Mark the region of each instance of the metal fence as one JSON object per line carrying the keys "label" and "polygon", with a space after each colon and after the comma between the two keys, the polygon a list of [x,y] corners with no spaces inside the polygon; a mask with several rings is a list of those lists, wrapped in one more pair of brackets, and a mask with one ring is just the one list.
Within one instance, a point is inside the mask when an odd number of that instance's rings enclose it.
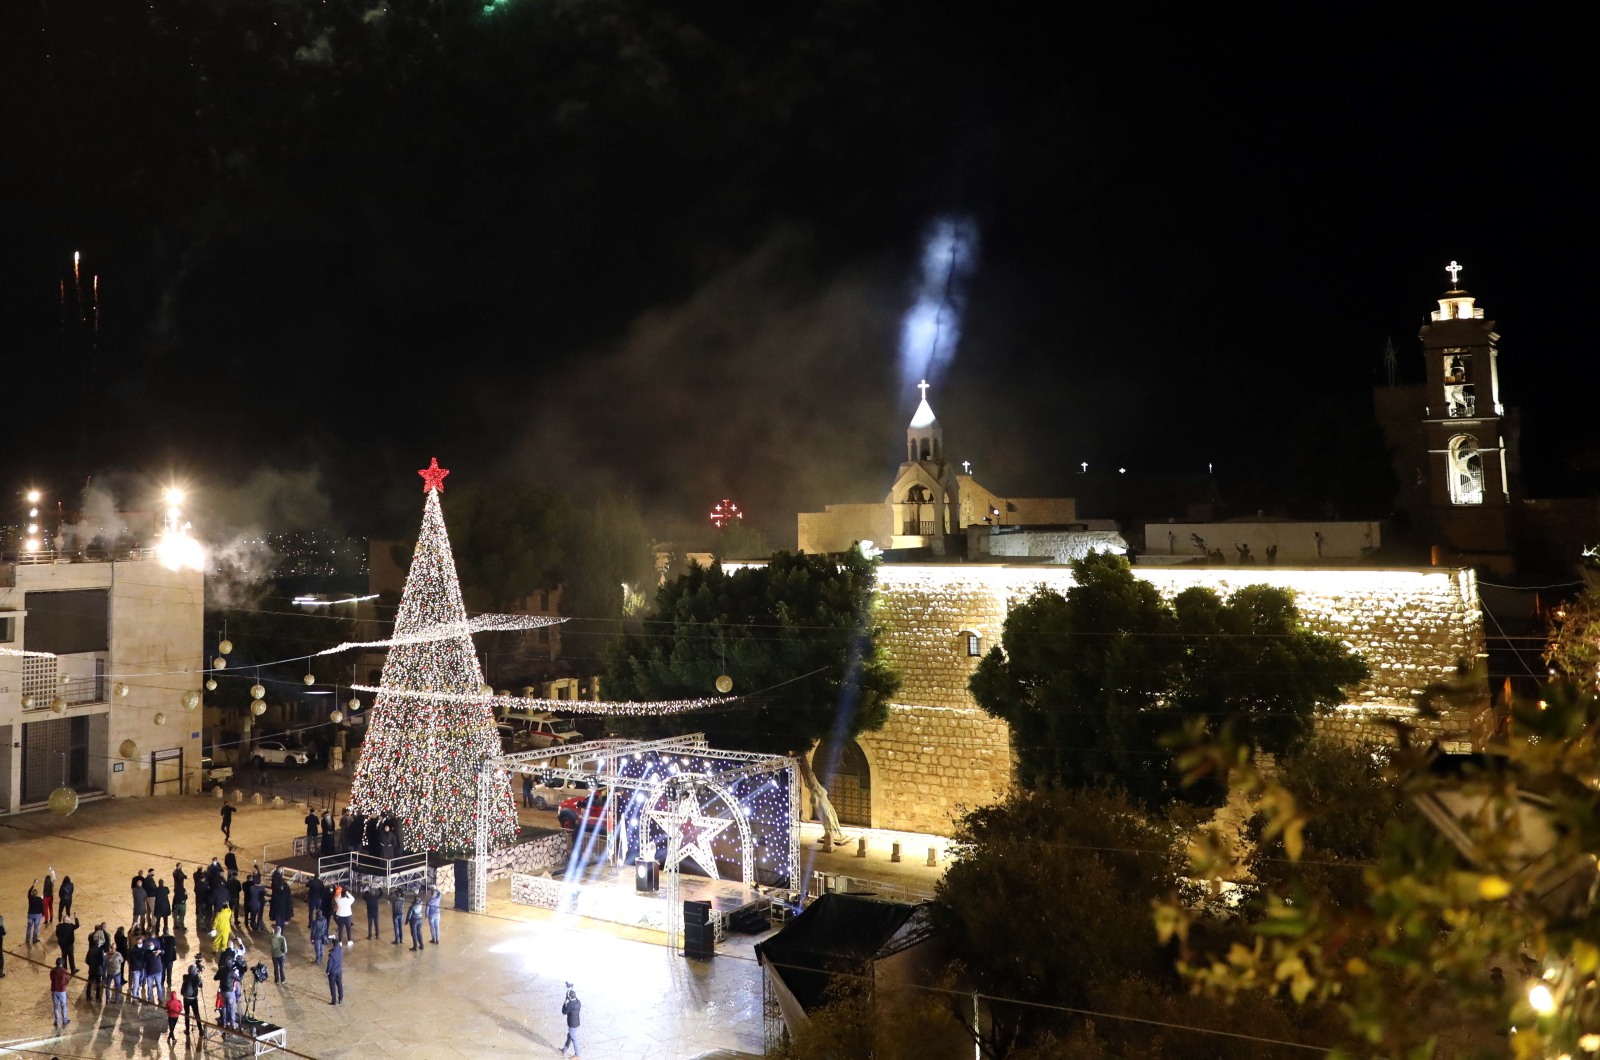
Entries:
{"label": "metal fence", "polygon": [[811,876],[807,890],[807,902],[827,893],[868,894],[912,904],[933,900],[934,894],[932,890],[914,886],[814,871]]}

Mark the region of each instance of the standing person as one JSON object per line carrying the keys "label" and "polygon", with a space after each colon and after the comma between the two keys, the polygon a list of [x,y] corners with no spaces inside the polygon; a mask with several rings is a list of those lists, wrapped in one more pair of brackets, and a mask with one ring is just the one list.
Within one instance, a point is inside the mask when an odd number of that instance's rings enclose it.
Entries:
{"label": "standing person", "polygon": [[280,926],[275,928],[270,940],[270,950],[273,966],[275,983],[286,983],[286,975],[287,941]]}
{"label": "standing person", "polygon": [[6,934],[3,915],[0,915],[0,978],[5,978],[4,963],[4,957],[5,953],[4,946],[4,942]]}
{"label": "standing person", "polygon": [[225,841],[231,843],[231,827],[233,816],[237,812],[235,807],[225,801],[220,810],[221,820],[221,830],[225,838]]}
{"label": "standing person", "polygon": [[343,1004],[343,985],[342,981],[343,959],[343,949],[339,946],[337,937],[329,936],[327,940],[331,945],[325,970],[330,990],[330,1004],[339,1005]]}
{"label": "standing person", "polygon": [[421,950],[425,948],[423,941],[422,929],[424,918],[424,902],[420,891],[413,896],[407,914],[407,920],[409,924],[412,942],[412,951]]}
{"label": "standing person", "polygon": [[314,948],[314,963],[321,964],[324,953],[324,944],[329,935],[328,922],[319,905],[310,916],[309,929]]}
{"label": "standing person", "polygon": [[104,943],[95,941],[98,932],[91,935],[86,955],[87,986],[84,997],[90,1001],[97,1000],[104,1001],[104,973],[106,949]]}
{"label": "standing person", "polygon": [[330,811],[325,810],[320,821],[321,841],[321,853],[325,856],[334,854],[334,833],[335,829],[334,820]]}
{"label": "standing person", "polygon": [[114,945],[116,950],[125,961],[128,955],[128,941],[125,929],[119,926],[114,937]]}
{"label": "standing person", "polygon": [[381,904],[380,892],[374,887],[369,886],[363,893],[367,919],[368,940],[381,936],[380,912]]}
{"label": "standing person", "polygon": [[153,930],[158,934],[163,934],[168,931],[170,924],[171,911],[170,891],[165,882],[157,880],[153,901]]}
{"label": "standing person", "polygon": [[304,820],[306,830],[305,837],[305,853],[309,855],[318,855],[319,819],[315,811],[308,809],[308,813]]}
{"label": "standing person", "polygon": [[144,983],[147,952],[142,944],[131,945],[126,956],[125,964],[128,983],[128,996],[135,1001],[142,1000],[144,992]]}
{"label": "standing person", "polygon": [[115,947],[107,947],[104,954],[104,968],[103,973],[105,986],[110,991],[110,1002],[121,1004],[121,993],[124,980],[125,959],[122,953]]}
{"label": "standing person", "polygon": [[62,958],[69,970],[70,974],[76,975],[77,971],[74,954],[75,946],[75,934],[80,924],[76,916],[71,922],[61,921],[56,928],[56,938],[62,953]]}
{"label": "standing person", "polygon": [[439,944],[442,895],[438,888],[433,888],[426,904],[426,911],[431,937],[431,944]]}
{"label": "standing person", "polygon": [[405,913],[405,898],[403,893],[398,887],[390,892],[390,901],[394,936],[393,944],[398,945],[402,942],[403,924]]}
{"label": "standing person", "polygon": [[567,1030],[566,1037],[560,1051],[565,1056],[567,1047],[571,1045],[575,1059],[581,1055],[577,1034],[580,1025],[581,1003],[569,981],[567,988],[565,999],[561,1007],[561,1014],[565,1017]]}
{"label": "standing person", "polygon": [[37,878],[29,888],[27,899],[27,920],[25,942],[29,944],[39,942],[39,934],[44,916],[44,909],[43,900],[37,886]]}
{"label": "standing person", "polygon": [[230,952],[218,952],[218,968],[214,978],[219,984],[219,998],[221,1005],[220,1021],[224,1026],[233,1027],[235,1023],[236,1008],[234,987],[237,976],[237,970]]}
{"label": "standing person", "polygon": [[144,927],[144,916],[146,904],[146,894],[144,888],[145,880],[142,875],[136,878],[131,890],[132,914],[133,928],[138,929]]}
{"label": "standing person", "polygon": [[166,977],[162,952],[159,941],[153,937],[148,937],[143,946],[146,952],[146,994],[149,1001],[159,1004]]}
{"label": "standing person", "polygon": [[224,904],[213,916],[213,952],[221,956],[229,947],[232,928],[232,911]]}
{"label": "standing person", "polygon": [[319,876],[314,876],[307,885],[306,898],[308,909],[308,916],[314,916],[323,906],[323,896],[326,886]]}
{"label": "standing person", "polygon": [[334,902],[335,906],[335,922],[337,926],[337,935],[342,938],[346,947],[353,945],[353,916],[354,896],[347,892],[343,887],[339,885],[335,890]]}
{"label": "standing person", "polygon": [[176,939],[171,933],[164,933],[159,940],[162,953],[163,986],[167,989],[171,989],[173,972],[176,966]]}
{"label": "standing person", "polygon": [[530,809],[534,807],[533,794],[533,778],[532,773],[523,773],[521,782],[523,798],[523,806]]}
{"label": "standing person", "polygon": [[58,958],[49,976],[51,994],[56,1027],[65,1028],[70,1022],[67,1013],[67,989],[70,977],[62,959]]}
{"label": "standing person", "polygon": [[190,1035],[190,1019],[192,1014],[195,1025],[201,1028],[202,1036],[204,1032],[204,1025],[199,1008],[199,1001],[203,985],[201,965],[198,959],[186,972],[181,981],[181,993],[183,1001],[183,1011],[186,1040]]}
{"label": "standing person", "polygon": [[234,923],[232,916],[232,894],[226,882],[219,882],[213,890],[211,902],[213,921],[213,932],[216,928],[215,923],[217,914],[223,910],[230,910],[230,931]]}
{"label": "standing person", "polygon": [[228,907],[231,911],[237,923],[247,923],[241,915],[241,896],[243,888],[243,882],[234,874],[230,874],[225,886]]}
{"label": "standing person", "polygon": [[43,903],[43,919],[46,924],[53,919],[53,903],[55,891],[55,881],[53,867],[48,867],[46,876],[43,883],[42,897]]}
{"label": "standing person", "polygon": [[246,908],[249,920],[249,926],[254,930],[262,930],[264,926],[264,916],[266,897],[265,888],[258,873],[253,873],[246,885]]}
{"label": "standing person", "polygon": [[174,873],[174,885],[171,901],[172,915],[175,929],[179,931],[187,931],[185,922],[188,904],[188,893],[186,889],[186,877],[182,874],[181,869]]}
{"label": "standing person", "polygon": [[187,889],[188,876],[185,872],[181,863],[176,863],[172,874],[174,895]]}
{"label": "standing person", "polygon": [[167,1018],[169,1044],[175,1044],[175,1027],[183,1011],[183,1004],[176,991],[170,991],[165,1005]]}
{"label": "standing person", "polygon": [[63,920],[67,917],[72,915],[72,905],[75,888],[70,876],[64,876],[57,893],[58,918]]}
{"label": "standing person", "polygon": [[271,880],[271,917],[277,930],[281,932],[292,917],[292,892],[280,869],[275,871]]}
{"label": "standing person", "polygon": [[237,877],[239,873],[239,867],[236,852],[236,848],[230,843],[227,847],[223,861],[229,880]]}

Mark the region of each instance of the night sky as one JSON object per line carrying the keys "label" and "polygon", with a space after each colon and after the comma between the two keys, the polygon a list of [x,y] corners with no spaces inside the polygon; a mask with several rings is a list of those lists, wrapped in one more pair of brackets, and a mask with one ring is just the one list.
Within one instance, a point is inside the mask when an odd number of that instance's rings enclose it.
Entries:
{"label": "night sky", "polygon": [[[131,508],[147,507],[151,485],[177,475],[219,505],[265,482],[291,483],[264,519],[323,522],[360,535],[405,532],[416,520],[417,468],[436,455],[459,482],[522,478],[585,494],[630,493],[666,536],[732,495],[776,544],[792,544],[795,511],[882,496],[916,392],[901,383],[896,341],[928,227],[941,217],[968,218],[980,236],[957,355],[930,395],[950,447],[991,488],[1018,495],[1069,493],[1078,463],[1148,472],[1216,471],[1224,496],[1242,510],[1351,489],[1341,455],[1360,445],[1391,336],[1404,382],[1422,379],[1416,336],[1453,260],[1502,333],[1502,394],[1523,412],[1525,477],[1534,496],[1592,493],[1600,456],[1586,429],[1600,368],[1581,327],[1592,275],[1588,85],[1579,35],[1521,6],[1478,22],[1468,9],[1309,11],[1304,6],[1061,5],[1048,22],[1030,5],[834,2],[753,4],[410,0],[101,3],[39,0],[0,7],[0,344],[9,380],[4,478],[71,498],[91,474]],[[101,283],[99,345],[58,324],[58,290],[76,249]]]}

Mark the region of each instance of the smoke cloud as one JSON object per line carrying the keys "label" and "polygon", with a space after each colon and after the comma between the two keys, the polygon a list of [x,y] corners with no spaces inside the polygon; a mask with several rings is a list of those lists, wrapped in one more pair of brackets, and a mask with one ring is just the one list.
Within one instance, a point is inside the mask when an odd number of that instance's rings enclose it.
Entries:
{"label": "smoke cloud", "polygon": [[896,310],[904,303],[888,269],[869,265],[826,279],[809,272],[806,239],[789,231],[717,273],[683,303],[645,315],[612,350],[580,359],[579,366],[546,384],[522,413],[534,423],[516,459],[519,474],[563,488],[581,502],[602,491],[632,494],[662,537],[704,532],[710,508],[722,497],[733,498],[775,547],[794,547],[796,511],[818,511],[825,503],[882,500],[902,427],[894,398],[893,347]]}
{"label": "smoke cloud", "polygon": [[930,225],[925,236],[918,281],[914,289],[914,302],[905,314],[900,329],[899,354],[901,369],[901,394],[907,394],[922,378],[940,384],[959,343],[967,284],[977,263],[978,228],[971,218],[940,217]]}

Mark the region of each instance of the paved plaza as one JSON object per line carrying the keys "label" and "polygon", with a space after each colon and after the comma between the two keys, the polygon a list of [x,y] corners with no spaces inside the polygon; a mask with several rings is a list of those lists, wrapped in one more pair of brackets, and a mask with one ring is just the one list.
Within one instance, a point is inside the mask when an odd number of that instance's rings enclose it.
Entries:
{"label": "paved plaza", "polygon": [[[385,905],[383,938],[367,942],[362,905],[356,904],[356,943],[346,951],[344,1006],[329,1006],[324,974],[311,960],[304,903],[297,894],[294,922],[289,927],[289,983],[262,986],[258,1016],[286,1027],[291,1052],[318,1058],[412,1058],[432,1060],[556,1054],[566,1031],[559,1010],[566,980],[574,983],[583,1002],[581,1039],[585,1058],[689,1058],[717,1049],[759,1054],[762,1044],[760,978],[747,938],[733,939],[712,963],[688,962],[644,934],[559,921],[550,914],[509,904],[503,881],[491,890],[490,913],[481,916],[445,909],[440,944],[412,954],[408,942],[393,946]],[[0,914],[5,916],[6,979],[0,980],[0,1052],[43,1057],[148,1057],[225,1052],[216,1039],[186,1045],[180,1028],[176,1048],[166,1045],[164,1015],[132,1005],[102,1007],[84,1000],[83,955],[92,926],[105,921],[109,933],[129,923],[129,880],[145,867],[169,881],[175,860],[191,871],[224,852],[215,798],[191,796],[111,800],[85,804],[71,818],[39,813],[0,819]],[[80,976],[69,989],[71,1025],[59,1038],[53,1028],[46,971],[59,954],[50,926],[44,944],[25,945],[26,888],[50,867],[74,880]],[[243,872],[266,844],[299,834],[301,812],[242,806],[232,825]],[[248,934],[251,964],[267,960],[267,933]],[[180,956],[199,943],[191,910],[188,933],[178,933]]]}

